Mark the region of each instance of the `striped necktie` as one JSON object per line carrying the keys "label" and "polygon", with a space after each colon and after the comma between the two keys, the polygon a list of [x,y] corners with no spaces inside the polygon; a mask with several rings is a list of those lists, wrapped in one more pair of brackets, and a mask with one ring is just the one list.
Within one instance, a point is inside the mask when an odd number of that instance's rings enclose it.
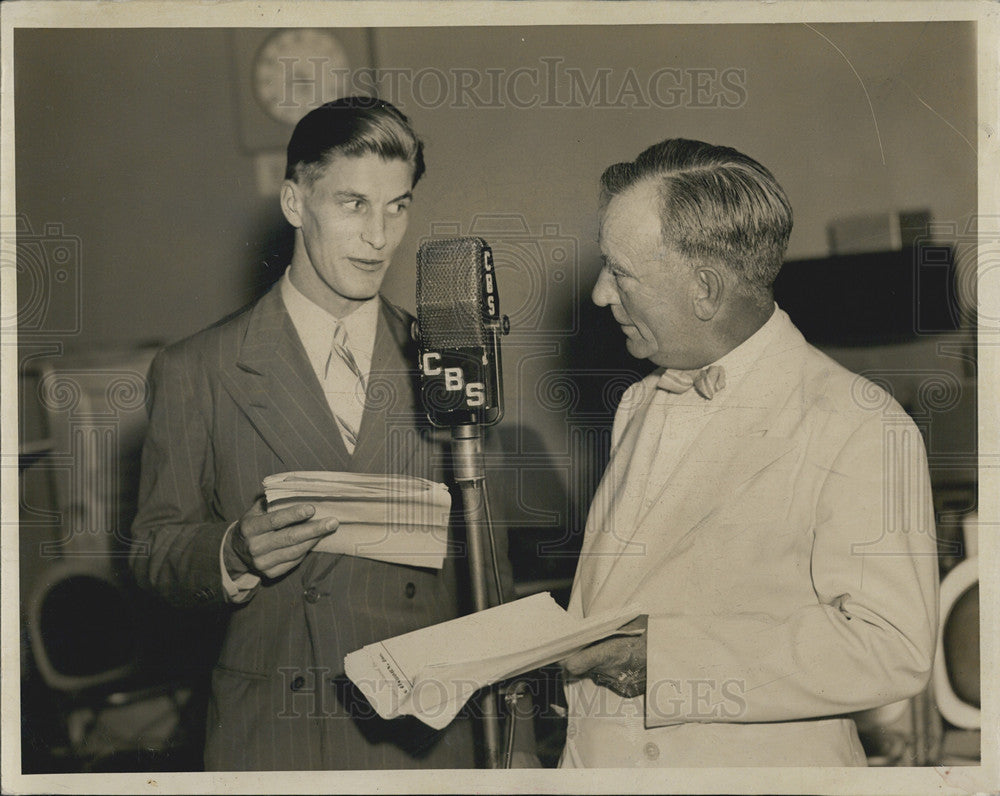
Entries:
{"label": "striped necktie", "polygon": [[[331,348],[325,367],[324,378],[329,378],[331,365],[334,356],[339,357],[357,378],[360,390],[359,395],[363,397],[367,391],[366,382],[363,374],[348,346],[347,332],[342,322],[338,321],[335,326]],[[340,413],[336,413],[336,419],[349,449],[352,453],[357,443],[359,428],[355,427],[344,418]]]}

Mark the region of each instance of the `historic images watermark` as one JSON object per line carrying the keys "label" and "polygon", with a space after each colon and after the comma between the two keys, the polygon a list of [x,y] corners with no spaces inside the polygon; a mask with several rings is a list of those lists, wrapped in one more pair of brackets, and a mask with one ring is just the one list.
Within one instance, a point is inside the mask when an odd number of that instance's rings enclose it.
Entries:
{"label": "historic images watermark", "polygon": [[[996,334],[1000,320],[977,301],[980,292],[987,295],[993,290],[1000,273],[1000,216],[975,215],[962,222],[950,221],[930,222],[912,243],[914,288],[913,333],[919,336],[930,336],[950,333],[956,330],[976,331],[979,336]],[[934,304],[944,308],[944,312],[927,313],[920,299],[925,296],[934,299]]]}
{"label": "historic images watermark", "polygon": [[[469,220],[434,220],[417,243],[449,237],[480,237],[490,245],[499,293],[499,311],[509,317],[510,334],[502,338],[507,422],[499,432],[504,450],[487,450],[484,458],[494,496],[502,496],[503,511],[493,515],[497,529],[526,530],[537,537],[535,555],[541,559],[576,557],[590,501],[610,449],[610,420],[625,389],[641,376],[628,365],[600,364],[589,359],[584,366],[571,364],[580,357],[580,335],[585,332],[585,307],[599,263],[583,261],[584,241],[565,233],[559,223],[528,219],[523,213],[499,210],[474,214]],[[560,429],[562,439],[540,438],[534,428]]]}
{"label": "historic images watermark", "polygon": [[[0,329],[4,334],[16,332],[21,340],[56,335],[63,337],[78,334],[81,328],[82,280],[82,243],[80,238],[67,232],[62,223],[49,221],[34,225],[26,215],[20,214],[13,219],[13,234],[4,234],[0,243],[1,267],[14,269],[19,287],[15,313],[0,320]],[[3,230],[10,229],[9,219],[3,219]]]}
{"label": "historic images watermark", "polygon": [[492,251],[499,291],[501,312],[509,318],[512,337],[504,337],[504,344],[512,342],[519,346],[531,340],[553,341],[571,337],[580,331],[578,303],[580,299],[581,281],[580,243],[575,237],[564,234],[557,223],[530,223],[522,213],[514,212],[477,213],[466,226],[457,221],[436,221],[431,224],[427,235],[419,238],[419,245],[436,238],[471,236],[485,239]]}
{"label": "historic images watermark", "polygon": [[279,107],[305,111],[321,103],[334,85],[339,95],[377,96],[401,107],[468,109],[632,109],[738,109],[748,101],[748,70],[737,67],[662,67],[648,72],[630,67],[624,70],[607,67],[586,70],[566,63],[564,57],[546,56],[516,68],[465,67],[381,68],[347,69],[325,57],[304,58],[290,57],[278,59],[282,68]]}
{"label": "historic images watermark", "polygon": [[41,558],[68,557],[114,558],[145,552],[145,543],[132,542],[122,522],[123,483],[136,474],[123,472],[126,451],[137,451],[145,424],[147,386],[144,372],[127,366],[82,368],[57,366],[45,358],[36,363],[32,359],[23,365],[22,414],[40,413],[46,436],[27,440],[23,417],[18,467],[22,474],[28,466],[49,483],[57,498],[58,511],[37,502],[28,480],[22,477],[19,498],[19,525],[23,531],[22,542],[38,531],[44,538],[51,528],[59,528],[59,538],[39,542],[36,551]]}
{"label": "historic images watermark", "polygon": [[941,526],[961,524],[963,515],[975,507],[975,495],[971,495],[972,504],[936,513],[931,500],[931,484],[926,481],[924,461],[932,476],[954,484],[972,476],[983,461],[997,458],[996,449],[980,450],[977,434],[976,386],[978,378],[976,340],[987,345],[996,332],[997,320],[977,304],[979,292],[997,278],[1000,254],[1000,216],[975,215],[962,222],[949,221],[929,222],[914,238],[910,247],[913,303],[910,333],[915,345],[931,346],[934,361],[908,364],[900,358],[890,367],[871,367],[860,371],[850,390],[854,404],[882,418],[882,458],[886,465],[880,520],[869,537],[852,544],[854,555],[911,555],[903,536],[938,533],[938,555],[962,555],[962,544]]}
{"label": "historic images watermark", "polygon": [[[354,683],[327,667],[282,666],[277,671],[283,695],[278,719],[296,719],[304,716],[321,719],[373,718],[379,714],[367,698],[344,697],[344,689],[353,689],[372,694],[386,714],[398,714],[401,710],[432,720],[451,714],[455,707],[451,699],[460,694],[473,694],[481,688],[480,682],[461,678],[449,679],[428,677],[414,683],[388,680],[361,680]],[[644,713],[658,721],[733,721],[745,715],[748,707],[746,682],[736,678],[656,679],[648,683],[644,697],[628,699],[587,681],[588,687],[575,690],[573,709],[568,718],[621,719],[642,718]],[[521,678],[516,683],[518,695],[530,697],[530,709],[518,710],[519,715],[567,715],[565,709],[548,704],[544,696],[544,684],[537,679]],[[477,718],[483,714],[480,701],[470,697],[459,713],[463,716]]]}
{"label": "historic images watermark", "polygon": [[137,476],[134,470],[146,421],[146,371],[153,352],[138,352],[118,359],[89,356],[64,357],[66,341],[78,336],[83,328],[82,288],[84,271],[84,242],[58,221],[30,219],[25,213],[2,219],[2,267],[13,269],[17,284],[16,310],[2,319],[3,345],[12,349],[16,333],[18,362],[18,452],[3,455],[3,467],[19,471],[18,525],[21,531],[21,555],[35,554],[42,558],[123,558],[145,548],[129,539],[126,525]]}

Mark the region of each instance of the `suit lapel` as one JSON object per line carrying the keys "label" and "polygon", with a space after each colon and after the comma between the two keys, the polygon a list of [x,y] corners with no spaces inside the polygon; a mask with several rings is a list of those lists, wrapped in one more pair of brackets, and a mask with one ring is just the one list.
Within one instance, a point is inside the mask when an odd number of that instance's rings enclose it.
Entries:
{"label": "suit lapel", "polygon": [[[414,423],[418,414],[415,399],[414,371],[416,356],[405,317],[382,298],[365,404],[356,448],[352,460],[352,469],[361,472],[386,472],[389,466],[396,472],[404,472],[418,445],[419,431]],[[407,354],[412,354],[413,361],[408,361]]]}
{"label": "suit lapel", "polygon": [[[671,553],[684,540],[701,529],[722,506],[739,492],[741,487],[791,452],[795,446],[788,434],[797,414],[793,405],[801,375],[801,350],[788,345],[796,340],[784,334],[776,345],[770,346],[726,400],[725,408],[712,418],[690,445],[646,511],[637,516],[608,571],[586,608],[588,613],[627,603],[647,578],[658,571],[656,563]],[[768,363],[767,357],[778,357]]]}
{"label": "suit lapel", "polygon": [[645,425],[652,401],[656,398],[655,381],[645,381],[641,389],[648,390],[648,396],[630,419],[617,446],[612,452],[607,467],[591,503],[574,592],[579,592],[584,608],[588,611],[593,598],[607,582],[608,575],[615,563],[623,556],[640,556],[643,548],[633,542],[644,477],[638,470],[642,469],[642,461],[648,458],[648,451],[642,450],[645,445],[655,445],[656,441],[646,430]]}
{"label": "suit lapel", "polygon": [[251,311],[245,338],[242,342],[236,363],[223,370],[222,380],[225,387],[253,425],[262,439],[282,461],[287,470],[305,470],[320,469],[337,471],[349,469],[350,460],[322,389],[282,301],[277,286],[263,297]]}

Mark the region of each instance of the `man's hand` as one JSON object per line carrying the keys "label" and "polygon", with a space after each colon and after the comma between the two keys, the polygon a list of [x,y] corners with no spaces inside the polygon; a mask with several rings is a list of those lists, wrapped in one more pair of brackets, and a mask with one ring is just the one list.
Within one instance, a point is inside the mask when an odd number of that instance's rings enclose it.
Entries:
{"label": "man's hand", "polygon": [[646,686],[646,630],[648,617],[643,615],[621,628],[629,631],[642,630],[640,635],[614,637],[591,645],[563,660],[561,664],[567,679],[581,679],[585,677],[625,698],[630,698],[644,694]]}
{"label": "man's hand", "polygon": [[310,505],[296,506],[265,512],[263,499],[258,499],[252,507],[245,513],[231,533],[224,551],[224,561],[231,574],[237,575],[247,571],[266,578],[279,577],[298,565],[309,551],[324,537],[336,531],[339,523],[336,519],[310,520],[316,510]]}

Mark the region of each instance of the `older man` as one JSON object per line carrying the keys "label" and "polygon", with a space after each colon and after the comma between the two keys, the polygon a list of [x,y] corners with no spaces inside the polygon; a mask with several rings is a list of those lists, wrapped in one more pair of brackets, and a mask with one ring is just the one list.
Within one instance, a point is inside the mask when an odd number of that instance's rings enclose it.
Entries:
{"label": "older man", "polygon": [[566,767],[643,766],[865,765],[851,713],[905,699],[925,688],[935,645],[937,590],[933,511],[923,443],[917,429],[892,398],[809,345],[773,299],[772,284],[780,269],[792,224],[790,205],[770,171],[734,149],[674,138],[648,148],[634,162],[612,165],[603,175],[599,242],[605,262],[592,296],[597,305],[608,306],[627,338],[627,351],[660,367],[625,392],[614,420],[612,454],[591,508],[569,608],[585,615],[635,602],[646,615],[625,635],[592,646],[566,659],[569,735],[560,765]]}

